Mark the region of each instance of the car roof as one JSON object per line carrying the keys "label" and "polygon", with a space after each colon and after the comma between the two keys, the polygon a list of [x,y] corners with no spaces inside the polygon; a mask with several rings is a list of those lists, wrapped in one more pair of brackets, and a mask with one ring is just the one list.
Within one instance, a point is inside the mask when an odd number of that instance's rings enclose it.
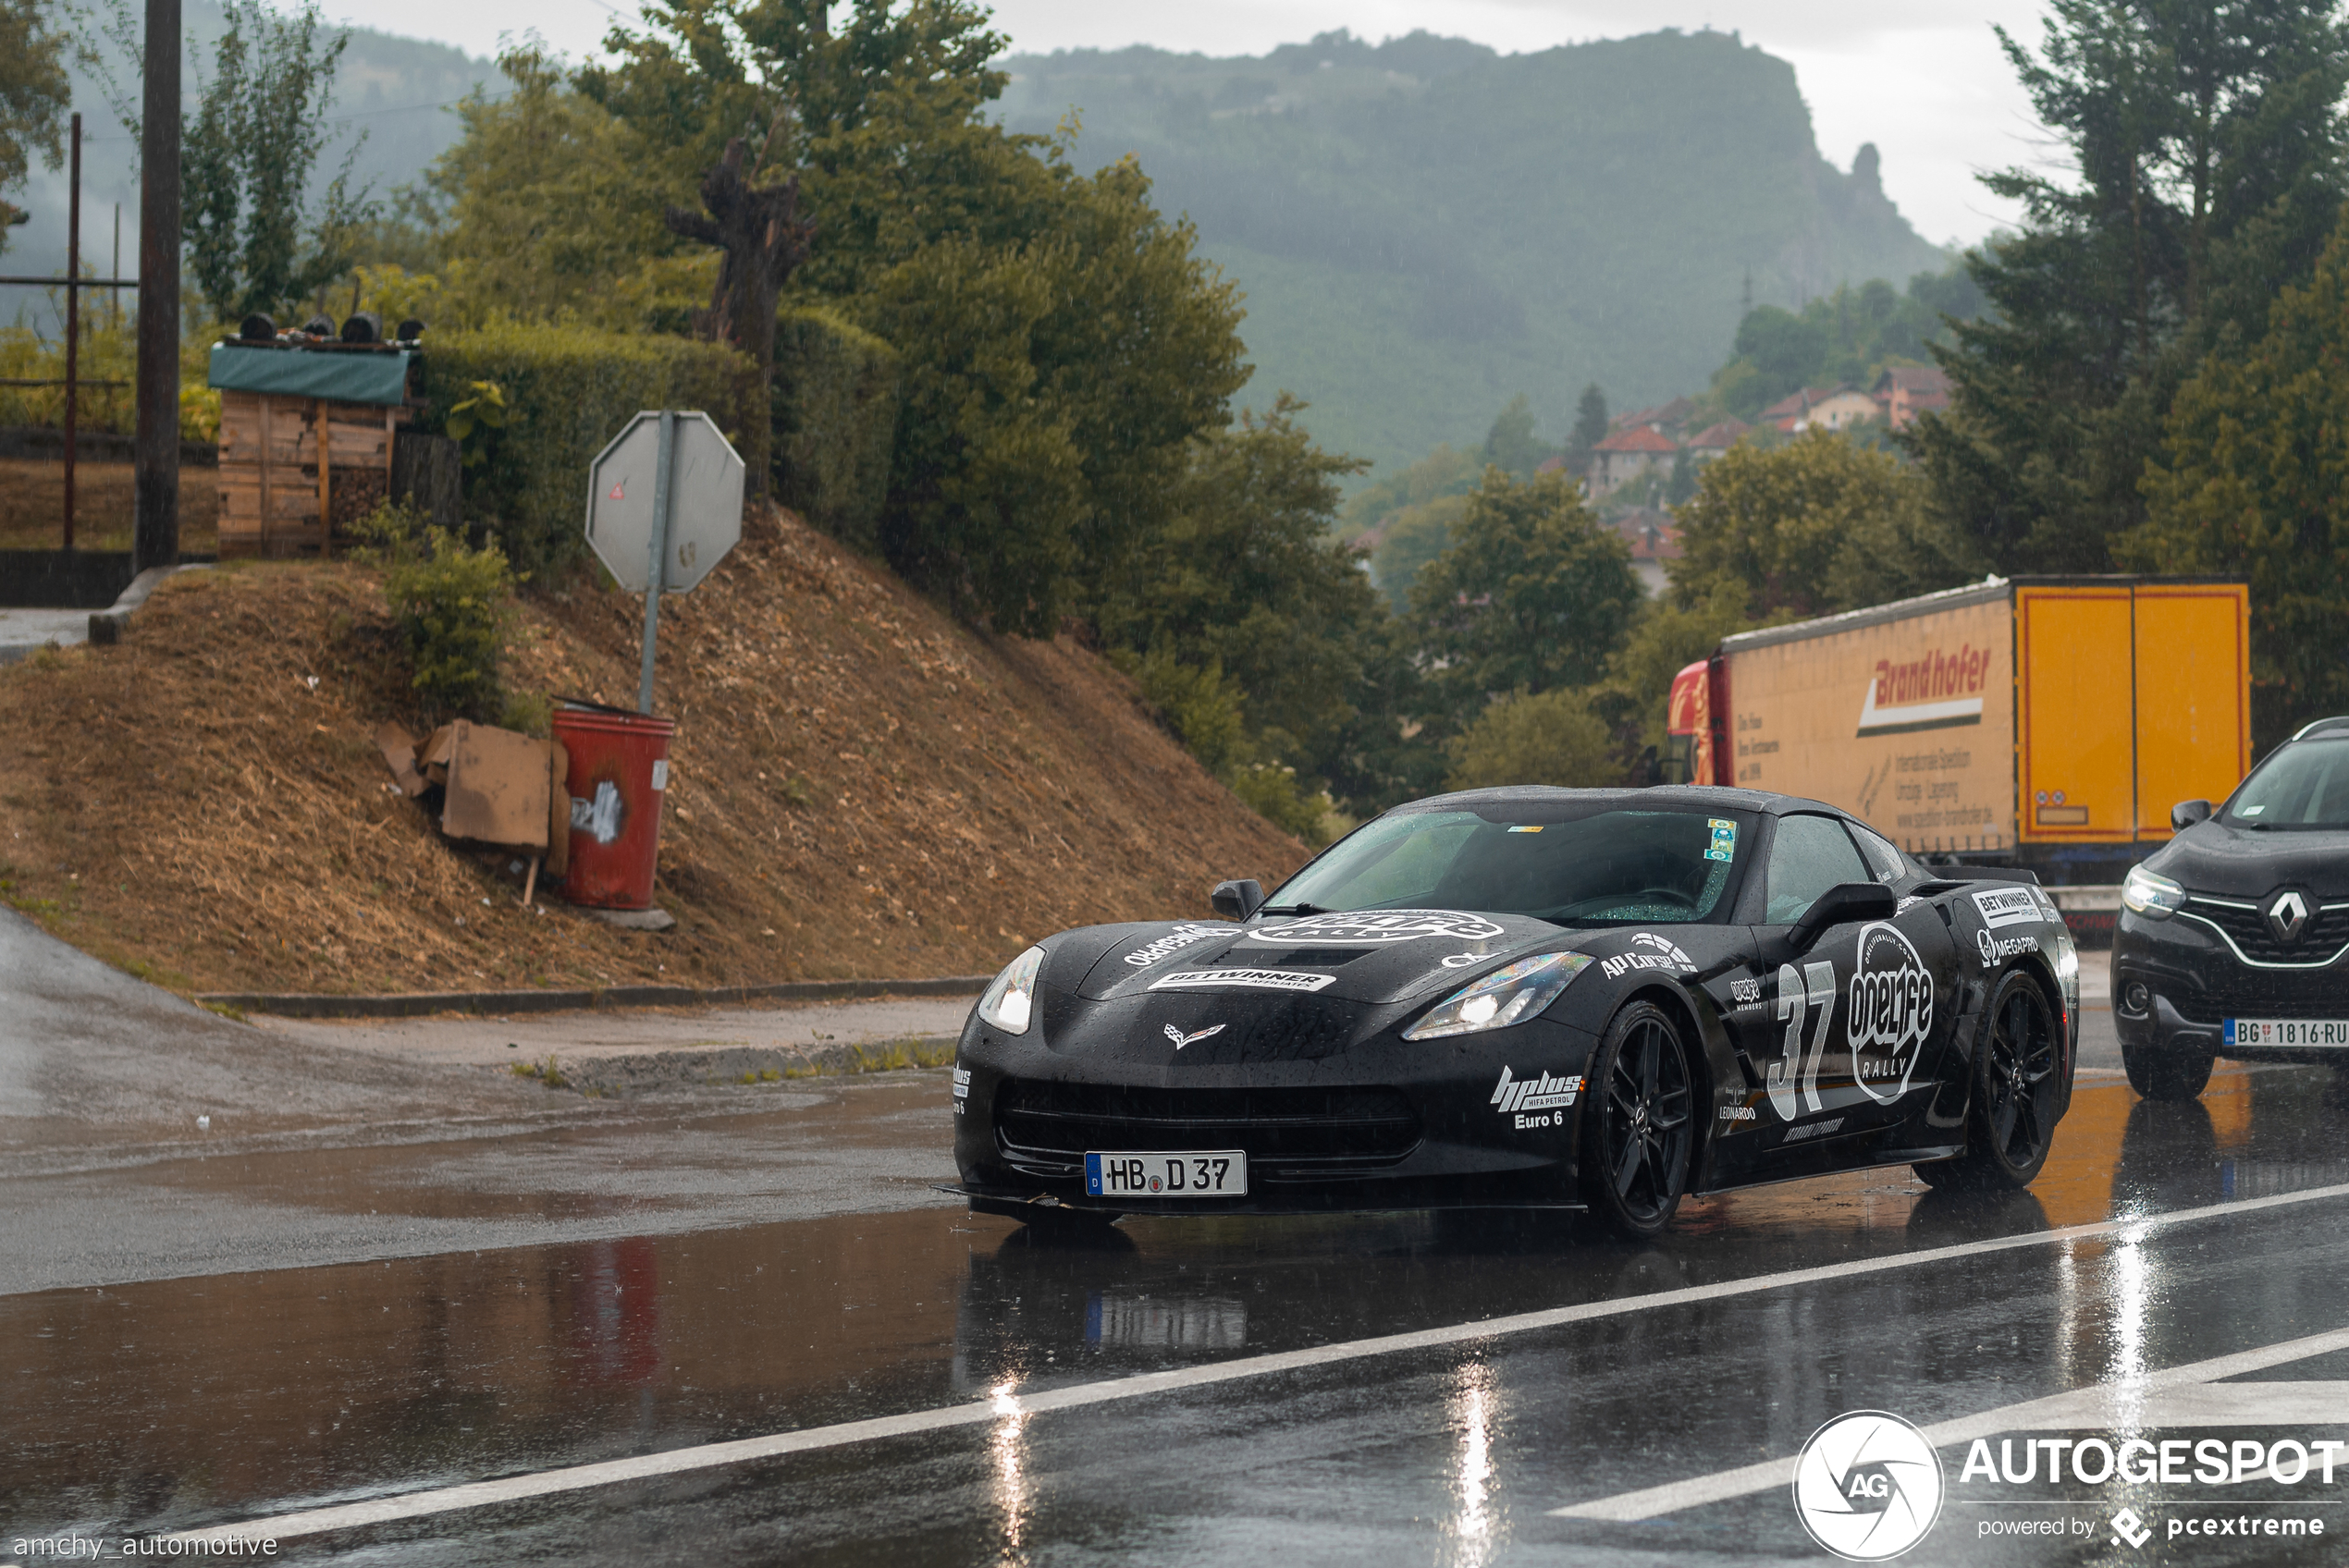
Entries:
{"label": "car roof", "polygon": [[1802,797],[1729,787],[1684,785],[1633,788],[1571,788],[1530,785],[1498,787],[1454,792],[1413,801],[1393,809],[1401,810],[1495,803],[1582,801],[1636,805],[1731,809],[1777,815],[1800,812],[1818,812],[1847,818],[1851,814],[1825,802]]}
{"label": "car roof", "polygon": [[2349,733],[2349,716],[2336,716],[2312,721],[2293,735],[2291,740],[2294,741],[2306,738],[2318,736]]}

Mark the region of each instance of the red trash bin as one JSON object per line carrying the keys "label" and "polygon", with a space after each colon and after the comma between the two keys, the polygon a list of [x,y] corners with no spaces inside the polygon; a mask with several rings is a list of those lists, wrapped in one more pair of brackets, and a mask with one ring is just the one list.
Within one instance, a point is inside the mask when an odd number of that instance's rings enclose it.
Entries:
{"label": "red trash bin", "polygon": [[563,880],[563,896],[576,905],[623,910],[651,908],[662,802],[667,783],[669,745],[675,730],[675,721],[616,709],[566,704],[558,707],[551,719],[552,734],[567,748],[570,810],[569,864]]}

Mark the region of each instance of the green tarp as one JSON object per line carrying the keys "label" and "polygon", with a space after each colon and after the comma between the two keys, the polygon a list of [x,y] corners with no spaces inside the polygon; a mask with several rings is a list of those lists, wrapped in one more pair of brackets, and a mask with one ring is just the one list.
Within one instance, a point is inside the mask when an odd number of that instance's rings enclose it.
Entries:
{"label": "green tarp", "polygon": [[211,350],[208,386],[218,389],[383,406],[399,406],[404,402],[407,369],[412,351],[346,352],[215,345]]}

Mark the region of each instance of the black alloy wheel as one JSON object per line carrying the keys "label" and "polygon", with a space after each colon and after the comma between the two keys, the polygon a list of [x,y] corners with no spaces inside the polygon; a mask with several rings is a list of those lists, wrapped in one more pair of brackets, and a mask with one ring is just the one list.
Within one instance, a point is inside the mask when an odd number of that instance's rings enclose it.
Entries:
{"label": "black alloy wheel", "polygon": [[1934,1187],[1981,1190],[2022,1188],[2036,1177],[2048,1158],[2060,1102],[2059,1035],[2054,1016],[2037,982],[2019,970],[2002,978],[1977,1035],[1966,1153],[1958,1158],[1916,1166],[1917,1174]]}
{"label": "black alloy wheel", "polygon": [[1670,1015],[1653,1004],[1637,1001],[1618,1013],[1593,1060],[1580,1162],[1580,1179],[1588,1209],[1608,1229],[1625,1239],[1644,1240],[1661,1232],[1676,1210],[1686,1186],[1692,1147],[1694,1099],[1686,1052]]}

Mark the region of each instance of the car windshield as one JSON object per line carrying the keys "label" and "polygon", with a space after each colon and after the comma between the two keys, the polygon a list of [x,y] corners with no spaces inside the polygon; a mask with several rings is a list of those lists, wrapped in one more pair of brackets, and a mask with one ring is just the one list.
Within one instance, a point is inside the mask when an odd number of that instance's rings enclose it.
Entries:
{"label": "car windshield", "polygon": [[2234,827],[2259,829],[2349,829],[2349,737],[2309,740],[2288,745],[2269,756],[2243,784],[2226,808],[2225,820]]}
{"label": "car windshield", "polygon": [[1688,923],[1720,918],[1723,895],[1741,851],[1753,839],[1752,814],[1724,811],[1600,809],[1576,815],[1548,804],[1512,817],[1506,803],[1477,810],[1408,811],[1382,817],[1348,837],[1279,888],[1266,906],[1273,912],[1433,908],[1525,914],[1564,925]]}

